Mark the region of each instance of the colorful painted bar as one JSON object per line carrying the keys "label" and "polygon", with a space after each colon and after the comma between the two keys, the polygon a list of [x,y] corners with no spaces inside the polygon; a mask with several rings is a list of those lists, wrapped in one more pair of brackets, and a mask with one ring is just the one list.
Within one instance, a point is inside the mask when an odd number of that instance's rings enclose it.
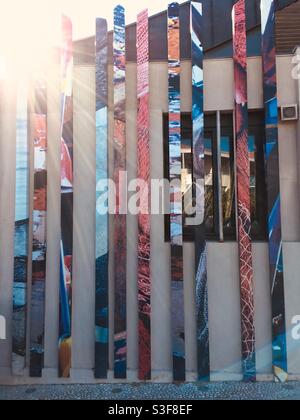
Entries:
{"label": "colorful painted bar", "polygon": [[266,136],[266,150],[265,152],[267,187],[269,219],[268,223],[269,229],[269,251],[272,304],[273,355],[273,365],[275,380],[279,382],[284,382],[288,380],[287,348],[286,325],[284,279],[284,268],[282,244],[281,207],[280,188],[279,165],[279,144],[278,123],[279,119],[278,112],[277,85],[276,58],[275,37],[275,0],[261,0],[262,34],[262,46],[263,68]]}
{"label": "colorful painted bar", "polygon": [[16,376],[20,376],[24,374],[26,359],[26,335],[27,311],[28,263],[29,219],[29,154],[28,131],[28,112],[27,97],[28,95],[27,86],[20,85],[18,94],[17,109],[16,153],[16,181],[15,204],[15,225],[14,248],[14,271],[13,294],[13,309],[12,332],[12,373]]}
{"label": "colorful painted bar", "polygon": [[114,360],[114,371],[116,379],[126,379],[127,375],[127,322],[126,317],[127,313],[126,302],[127,255],[126,222],[126,215],[123,207],[121,187],[124,183],[124,177],[126,169],[126,118],[125,113],[126,91],[126,54],[125,39],[126,35],[125,30],[125,9],[121,6],[117,6],[114,10],[114,36],[113,40],[114,56],[114,181],[118,189],[116,203],[117,210],[114,219],[114,242],[115,246],[114,255],[115,285],[115,337]]}
{"label": "colorful painted bar", "polygon": [[33,235],[32,258],[32,278],[31,301],[31,317],[30,340],[30,377],[42,377],[42,370],[44,366],[44,362],[45,314],[45,300],[46,278],[46,251],[47,247],[46,240],[47,208],[47,107],[47,90],[45,80],[41,80],[36,83],[35,92],[34,129],[34,191],[33,214]]}
{"label": "colorful painted bar", "polygon": [[196,195],[195,245],[196,265],[196,307],[197,329],[197,349],[198,371],[198,380],[205,381],[209,380],[210,374],[209,331],[208,300],[207,267],[207,251],[205,235],[205,155],[204,132],[204,84],[203,61],[204,56],[202,43],[203,31],[203,7],[202,3],[191,2],[191,29],[192,51],[192,111],[193,133],[193,173]]}
{"label": "colorful painted bar", "polygon": [[139,314],[139,380],[151,380],[151,214],[150,210],[151,204],[151,172],[150,149],[150,124],[149,101],[150,97],[149,82],[149,34],[148,11],[146,10],[138,15],[137,22],[137,86],[138,108],[137,118],[138,134],[138,179],[144,182],[140,189],[141,205],[141,211],[138,217],[138,290]]}
{"label": "colorful painted bar", "polygon": [[72,352],[71,323],[72,317],[72,270],[73,248],[73,94],[72,90],[73,78],[73,52],[72,29],[72,23],[69,18],[63,16],[62,21],[63,41],[61,61],[62,67],[62,83],[61,106],[61,251],[60,274],[60,313],[59,336],[59,376],[67,379],[70,375]]}
{"label": "colorful painted bar", "polygon": [[107,208],[101,208],[101,193],[108,191],[108,82],[108,36],[107,21],[99,18],[96,21],[96,186],[96,199],[97,203],[96,208],[96,289],[95,293],[96,297],[95,328],[95,377],[98,379],[106,379],[109,366],[109,284],[108,270],[109,246],[108,228],[109,218]]}
{"label": "colorful painted bar", "polygon": [[235,92],[234,90],[235,101],[236,155],[237,189],[238,213],[238,229],[239,259],[241,302],[242,340],[242,356],[244,380],[248,382],[256,382],[256,376],[255,329],[254,308],[253,260],[252,253],[251,226],[250,170],[250,165],[248,141],[248,105],[247,82],[247,44],[245,0],[239,0],[235,5],[233,9],[233,49]]}
{"label": "colorful painted bar", "polygon": [[173,371],[174,381],[185,381],[185,359],[184,296],[183,267],[183,218],[181,178],[182,163],[181,156],[181,105],[180,82],[181,67],[180,56],[180,28],[179,7],[179,3],[171,3],[168,8],[168,50],[169,72],[169,162],[171,189],[170,190],[170,220],[171,256],[171,280],[172,294],[171,298],[172,312]]}

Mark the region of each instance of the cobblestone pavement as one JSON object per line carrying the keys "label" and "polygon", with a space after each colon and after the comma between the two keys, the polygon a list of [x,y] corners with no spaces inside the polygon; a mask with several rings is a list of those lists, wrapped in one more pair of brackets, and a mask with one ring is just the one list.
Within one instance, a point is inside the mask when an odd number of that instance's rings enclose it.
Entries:
{"label": "cobblestone pavement", "polygon": [[269,383],[246,384],[240,383],[190,384],[179,385],[157,384],[115,385],[49,385],[27,386],[0,386],[0,400],[161,400],[267,400],[300,400],[300,382],[294,382],[284,385]]}

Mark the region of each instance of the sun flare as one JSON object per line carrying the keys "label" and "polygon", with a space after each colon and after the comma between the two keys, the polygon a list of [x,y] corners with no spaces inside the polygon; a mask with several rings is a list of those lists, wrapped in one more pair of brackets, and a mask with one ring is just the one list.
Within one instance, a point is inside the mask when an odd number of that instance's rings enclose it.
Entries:
{"label": "sun flare", "polygon": [[17,0],[10,0],[5,7],[5,11],[0,17],[0,78],[15,78],[19,80],[28,77],[35,69],[40,67],[41,63],[45,60],[50,47],[60,44],[59,20],[59,9],[52,9],[49,2],[39,2],[35,0],[31,0],[24,2]]}

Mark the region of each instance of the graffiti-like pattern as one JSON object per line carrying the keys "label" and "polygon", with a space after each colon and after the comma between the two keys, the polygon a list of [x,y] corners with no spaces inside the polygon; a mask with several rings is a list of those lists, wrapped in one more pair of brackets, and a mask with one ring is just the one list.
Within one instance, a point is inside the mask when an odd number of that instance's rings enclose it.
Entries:
{"label": "graffiti-like pattern", "polygon": [[149,113],[149,40],[148,17],[148,11],[146,10],[138,15],[137,24],[137,85],[138,107],[137,123],[138,125],[138,179],[144,181],[142,188],[140,188],[141,206],[141,212],[138,217],[138,225],[139,229],[138,238],[138,272],[139,328],[139,380],[146,380],[151,379],[151,288],[150,255],[151,247],[150,236],[151,226],[150,203],[151,198],[150,161]]}
{"label": "graffiti-like pattern", "polygon": [[106,379],[109,365],[109,303],[108,292],[109,288],[108,277],[108,253],[109,249],[108,238],[108,214],[105,208],[101,209],[101,193],[108,191],[108,44],[107,21],[100,18],[96,20],[96,182],[97,186],[96,191],[96,198],[97,202],[96,211],[96,310],[96,323],[95,332],[96,336],[95,353],[95,377],[99,379]]}
{"label": "graffiti-like pattern", "polygon": [[250,188],[250,165],[248,143],[248,106],[247,83],[247,50],[245,0],[239,0],[235,5],[233,9],[233,38],[234,60],[235,92],[236,161],[237,175],[238,224],[239,259],[241,299],[242,341],[242,349],[243,371],[245,381],[256,381],[255,335],[254,308],[253,273],[252,243],[251,238],[251,211]]}
{"label": "graffiti-like pattern", "polygon": [[266,170],[268,199],[269,221],[269,249],[272,303],[273,352],[273,363],[274,373],[276,381],[285,382],[288,378],[287,355],[286,323],[285,306],[284,275],[282,242],[281,209],[279,168],[278,127],[278,110],[277,87],[276,60],[275,35],[275,4],[274,0],[261,0],[262,30],[262,44],[263,66],[264,88],[265,112],[266,120]]}
{"label": "graffiti-like pattern", "polygon": [[115,378],[120,379],[125,379],[127,375],[127,343],[126,302],[126,276],[127,260],[126,237],[126,216],[122,208],[124,204],[122,194],[120,190],[121,186],[124,182],[124,173],[126,170],[126,118],[125,114],[126,86],[125,80],[126,74],[125,36],[125,9],[121,6],[117,6],[114,11],[114,98],[114,180],[118,189],[116,203],[117,210],[114,219],[114,242],[115,246],[114,253],[115,283],[115,340],[114,363]]}
{"label": "graffiti-like pattern", "polygon": [[31,302],[31,318],[30,341],[30,377],[41,377],[44,364],[44,333],[45,311],[46,264],[46,233],[47,211],[47,168],[46,164],[47,150],[47,97],[45,81],[42,80],[37,83],[35,90],[34,135],[34,191],[33,214],[33,238],[32,261],[32,279]]}
{"label": "graffiti-like pattern", "polygon": [[27,291],[28,277],[27,273],[28,263],[28,244],[29,222],[29,204],[28,200],[29,188],[29,158],[28,135],[28,118],[27,95],[27,87],[20,85],[19,89],[17,109],[17,122],[16,143],[16,167],[15,222],[14,253],[14,272],[13,295],[12,345],[12,373],[15,375],[23,375],[25,365],[26,351]]}
{"label": "graffiti-like pattern", "polygon": [[172,328],[173,350],[173,372],[175,381],[185,381],[185,347],[184,312],[184,293],[183,270],[183,217],[181,179],[182,162],[181,159],[181,113],[180,80],[181,67],[180,56],[180,30],[179,7],[179,3],[171,3],[168,8],[168,49],[169,71],[169,160],[171,188],[170,191],[170,207],[171,269],[172,299]]}
{"label": "graffiti-like pattern", "polygon": [[207,253],[205,235],[205,221],[204,217],[205,209],[205,167],[204,120],[204,91],[203,68],[203,51],[202,40],[203,26],[202,3],[191,2],[191,28],[192,50],[192,80],[193,96],[192,111],[193,133],[193,171],[194,181],[196,188],[196,214],[195,241],[196,263],[196,305],[197,327],[197,338],[198,376],[199,380],[208,380],[210,376],[209,337],[208,302],[207,277]]}
{"label": "graffiti-like pattern", "polygon": [[62,21],[63,39],[62,54],[61,58],[62,72],[61,118],[61,251],[60,274],[60,314],[59,337],[59,373],[60,377],[68,378],[70,376],[72,343],[71,332],[72,300],[72,268],[73,246],[73,102],[72,83],[73,71],[72,22],[64,15]]}

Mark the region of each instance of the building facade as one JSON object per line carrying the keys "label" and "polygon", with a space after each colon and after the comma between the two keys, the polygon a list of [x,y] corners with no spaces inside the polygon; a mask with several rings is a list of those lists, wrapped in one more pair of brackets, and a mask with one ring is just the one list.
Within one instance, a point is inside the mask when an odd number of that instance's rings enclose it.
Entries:
{"label": "building facade", "polygon": [[[7,340],[0,341],[0,383],[94,382],[94,316],[95,288],[94,259],[95,212],[95,70],[93,50],[94,38],[75,43],[74,96],[74,269],[73,292],[73,346],[71,380],[59,380],[57,376],[58,363],[59,251],[56,245],[60,239],[59,201],[60,193],[60,68],[54,61],[48,68],[48,237],[45,344],[45,366],[42,380],[29,379],[27,374],[18,378],[11,376],[11,337],[13,269],[14,193],[15,168],[11,163],[15,161],[15,98],[11,93],[14,86],[5,86],[0,102],[2,111],[0,117],[0,291],[0,314],[6,318]],[[211,374],[211,380],[242,380],[239,262],[236,225],[235,168],[233,112],[234,108],[231,11],[233,0],[217,2],[207,0],[204,4],[204,17],[207,27],[205,43],[204,80],[205,91],[206,223],[208,243],[208,280]],[[272,331],[268,249],[266,227],[264,155],[262,146],[264,142],[264,114],[259,2],[247,1],[248,37],[248,85],[250,120],[250,140],[252,219],[255,295],[255,315],[258,379],[272,380]],[[298,279],[300,271],[300,122],[296,119],[292,121],[280,121],[279,128],[280,173],[285,283],[286,324],[288,345],[288,368],[291,379],[300,377],[300,342],[293,333],[295,317],[300,317],[300,283]],[[170,248],[168,234],[168,219],[163,215],[153,215],[151,232],[152,312],[152,381],[167,382],[172,380],[170,270]],[[167,169],[166,130],[168,107],[168,80],[166,12],[150,19],[150,100],[151,178],[165,179]],[[277,66],[279,107],[300,104],[300,73],[297,66],[300,62],[300,30],[296,27],[300,20],[300,1],[277,1]],[[127,236],[128,382],[137,381],[138,359],[137,244],[137,216],[127,215]],[[137,177],[137,122],[135,34],[135,24],[127,28],[126,103],[127,166],[129,181]],[[182,59],[182,75],[181,80],[182,102],[184,177],[187,190],[191,182],[191,118],[192,96],[188,4],[181,5],[182,28]],[[196,330],[194,295],[194,249],[192,233],[186,228],[184,248],[185,312],[187,380],[194,381],[197,377]],[[109,166],[111,177],[113,173],[113,65],[109,64]],[[110,331],[113,331],[113,281],[110,285]],[[109,271],[113,280],[114,266],[111,258]],[[220,165],[216,148],[219,143],[221,148]],[[113,220],[111,220],[109,237],[113,237]],[[110,336],[110,348],[113,349],[113,332]],[[113,350],[109,361],[113,367]]]}

